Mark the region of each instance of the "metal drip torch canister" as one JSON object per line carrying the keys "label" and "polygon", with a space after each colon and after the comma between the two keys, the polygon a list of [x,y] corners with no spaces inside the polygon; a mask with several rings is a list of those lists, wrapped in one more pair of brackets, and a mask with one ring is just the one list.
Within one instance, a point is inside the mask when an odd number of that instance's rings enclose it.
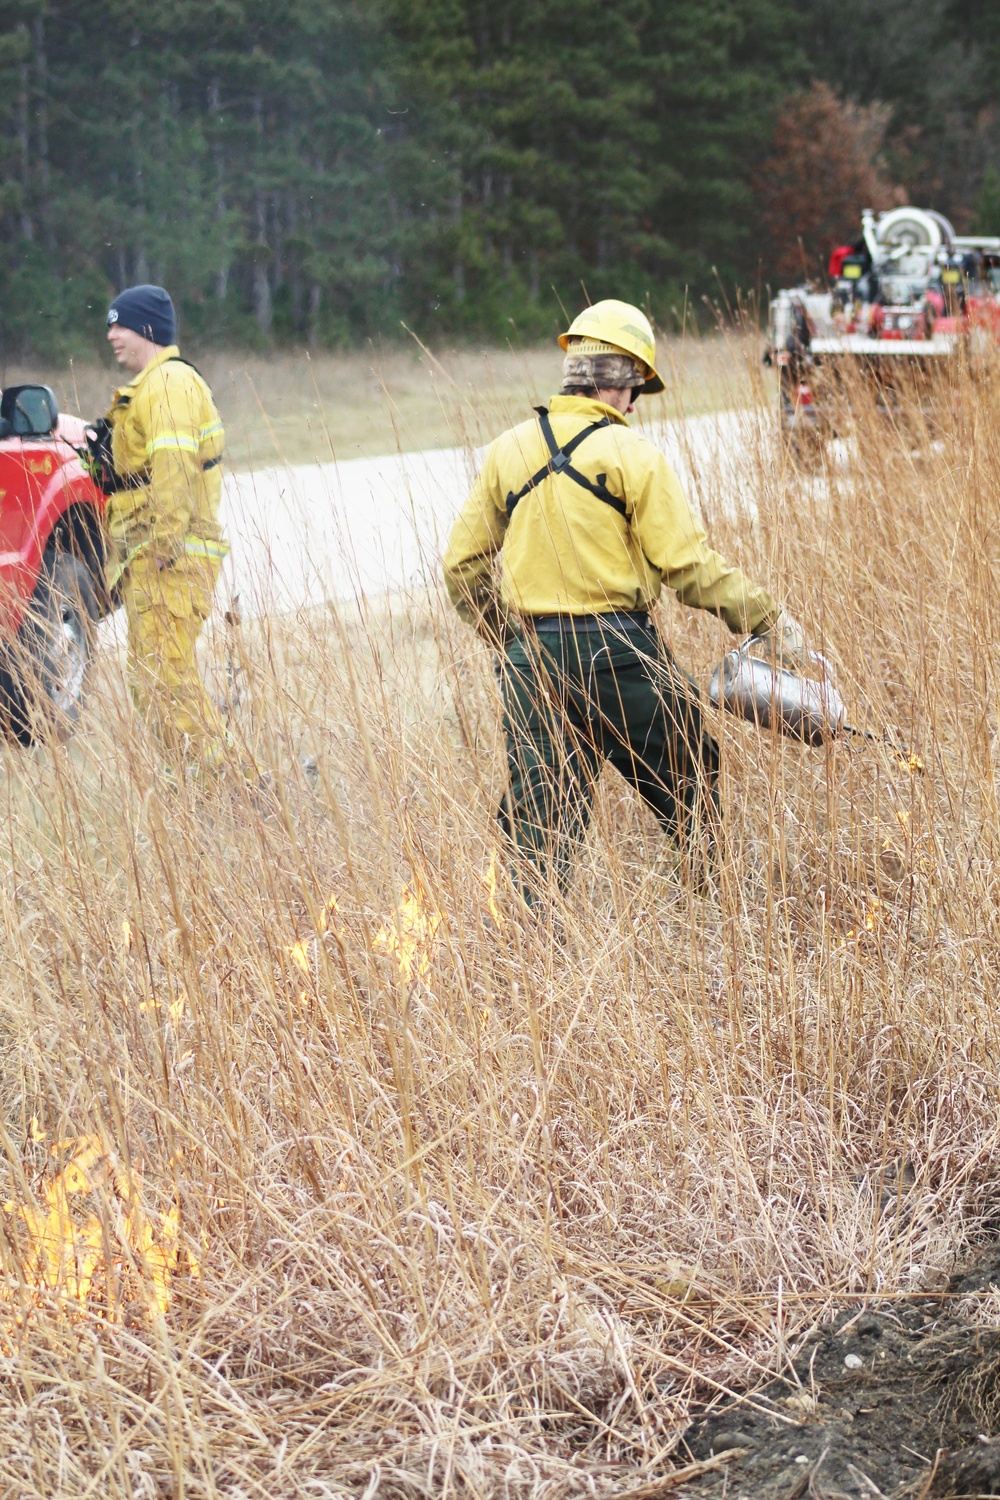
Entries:
{"label": "metal drip torch canister", "polygon": [[748,655],[750,642],[726,655],[711,679],[709,697],[712,704],[767,729],[775,724],[781,733],[812,746],[818,746],[842,733],[849,732],[845,702],[830,681],[824,657],[810,653],[821,675],[818,681],[783,669],[771,661]]}

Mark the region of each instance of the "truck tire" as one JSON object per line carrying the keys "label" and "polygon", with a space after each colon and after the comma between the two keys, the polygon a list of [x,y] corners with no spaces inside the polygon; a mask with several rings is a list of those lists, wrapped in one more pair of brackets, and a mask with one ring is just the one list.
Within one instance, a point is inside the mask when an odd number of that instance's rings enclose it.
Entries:
{"label": "truck tire", "polygon": [[94,647],[95,628],[99,611],[92,573],[80,559],[54,546],[46,551],[38,582],[18,634],[4,652],[0,672],[0,724],[7,734],[25,745],[45,739],[66,739],[73,731],[83,709]]}

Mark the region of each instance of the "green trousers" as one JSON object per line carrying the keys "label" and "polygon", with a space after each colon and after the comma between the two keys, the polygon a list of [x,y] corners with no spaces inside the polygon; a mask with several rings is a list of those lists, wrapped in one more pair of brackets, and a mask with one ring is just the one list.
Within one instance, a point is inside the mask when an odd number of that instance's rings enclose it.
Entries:
{"label": "green trousers", "polygon": [[587,829],[596,781],[604,761],[610,761],[655,812],[664,830],[685,851],[696,842],[702,850],[713,844],[719,809],[716,785],[719,760],[717,744],[704,727],[696,685],[678,669],[653,627],[622,616],[592,616],[529,629],[508,644],[501,672],[510,789],[498,813],[501,828],[515,841],[522,862],[518,885],[529,902],[552,870],[563,888],[568,881],[572,853]]}

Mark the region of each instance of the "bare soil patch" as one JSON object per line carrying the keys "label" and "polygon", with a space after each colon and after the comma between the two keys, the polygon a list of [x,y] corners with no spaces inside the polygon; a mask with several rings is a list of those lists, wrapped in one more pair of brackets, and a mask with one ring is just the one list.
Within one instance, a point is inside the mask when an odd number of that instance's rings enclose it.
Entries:
{"label": "bare soil patch", "polygon": [[1000,1495],[1000,1327],[983,1325],[982,1314],[995,1313],[995,1293],[1000,1281],[1000,1248],[994,1247],[950,1282],[947,1291],[848,1309],[807,1337],[783,1375],[739,1402],[716,1407],[696,1420],[685,1441],[693,1462],[732,1452],[732,1460],[679,1490],[693,1500],[802,1500],[838,1500],[846,1496],[921,1500]]}

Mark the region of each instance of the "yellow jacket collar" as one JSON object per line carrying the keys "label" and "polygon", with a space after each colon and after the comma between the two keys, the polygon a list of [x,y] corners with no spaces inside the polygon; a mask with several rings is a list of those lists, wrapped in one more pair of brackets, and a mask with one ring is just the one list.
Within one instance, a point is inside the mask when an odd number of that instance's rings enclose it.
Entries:
{"label": "yellow jacket collar", "polygon": [[549,402],[550,413],[576,415],[593,422],[598,421],[605,417],[610,418],[612,422],[629,425],[625,416],[615,408],[592,398],[572,395],[554,395]]}
{"label": "yellow jacket collar", "polygon": [[159,354],[140,371],[124,389],[133,390],[146,379],[155,370],[168,361],[179,357],[179,347],[175,344],[162,348]]}

